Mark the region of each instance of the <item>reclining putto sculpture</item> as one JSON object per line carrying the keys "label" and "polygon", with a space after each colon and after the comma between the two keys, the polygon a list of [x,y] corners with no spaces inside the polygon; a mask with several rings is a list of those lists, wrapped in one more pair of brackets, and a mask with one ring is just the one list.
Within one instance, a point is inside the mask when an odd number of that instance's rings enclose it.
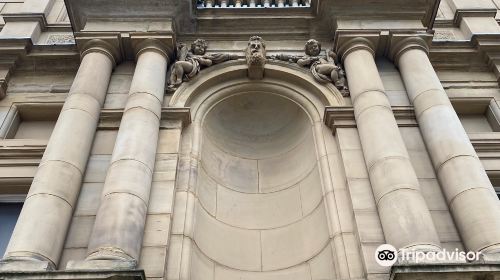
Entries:
{"label": "reclining putto sculpture", "polygon": [[270,58],[295,63],[302,67],[309,67],[312,74],[316,81],[323,83],[332,83],[341,91],[342,95],[347,96],[348,94],[348,90],[347,83],[344,71],[338,62],[337,55],[333,51],[326,49],[326,56],[320,56],[321,50],[321,45],[316,39],[309,39],[305,45],[305,56],[294,56],[283,54],[279,54]]}
{"label": "reclining putto sculpture", "polygon": [[[337,54],[330,50],[326,50],[326,55],[321,55],[321,45],[316,39],[309,39],[305,45],[305,55],[301,56],[295,56],[284,54],[278,54],[269,58],[295,63],[302,67],[309,67],[312,74],[316,81],[323,83],[333,83],[341,92],[345,97],[349,94],[344,70],[342,68],[338,62]],[[170,90],[175,90],[184,82],[188,81],[195,77],[201,69],[226,61],[238,59],[238,55],[234,54],[220,53],[206,54],[208,43],[202,39],[196,39],[191,45],[189,50],[185,43],[179,43],[177,47],[176,61],[171,67],[169,72],[170,74],[168,81]],[[248,69],[248,77],[251,79],[262,79],[264,75],[264,68],[266,61],[266,49],[265,42],[260,36],[252,36],[249,40],[245,53]]]}
{"label": "reclining putto sculpture", "polygon": [[188,81],[197,75],[202,68],[205,68],[225,61],[237,59],[239,57],[235,54],[226,54],[220,53],[210,54],[206,54],[208,43],[202,39],[197,39],[191,44],[191,48],[188,50],[187,46],[183,43],[178,44],[177,51],[176,62],[171,66],[169,81],[169,89],[175,89],[184,82]]}

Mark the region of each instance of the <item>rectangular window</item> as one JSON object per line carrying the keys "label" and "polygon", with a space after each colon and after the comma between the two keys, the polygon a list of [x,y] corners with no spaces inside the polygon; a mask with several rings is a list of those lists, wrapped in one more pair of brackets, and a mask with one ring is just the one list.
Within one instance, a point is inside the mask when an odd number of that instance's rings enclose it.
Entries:
{"label": "rectangular window", "polygon": [[23,202],[0,202],[0,256],[3,256],[7,247],[16,223],[23,205]]}

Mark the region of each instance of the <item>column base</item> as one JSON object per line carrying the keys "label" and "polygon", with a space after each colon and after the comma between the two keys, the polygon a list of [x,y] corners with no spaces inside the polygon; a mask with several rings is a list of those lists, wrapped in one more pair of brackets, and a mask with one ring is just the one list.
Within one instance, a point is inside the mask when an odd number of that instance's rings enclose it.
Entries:
{"label": "column base", "polygon": [[500,264],[500,252],[497,252],[493,253],[482,253],[480,256],[480,261],[481,263],[490,264]]}
{"label": "column base", "polygon": [[419,280],[423,279],[430,280],[439,280],[448,279],[459,280],[482,279],[498,279],[500,276],[500,264],[474,264],[470,263],[468,264],[429,264],[407,265],[394,265],[391,270],[390,280]]}
{"label": "column base", "polygon": [[480,261],[480,262],[485,263],[495,263],[500,264],[500,244],[494,244],[496,245],[489,246],[481,250]]}
{"label": "column base", "polygon": [[66,270],[77,271],[81,271],[112,270],[134,270],[137,266],[137,261],[119,260],[85,260],[83,261],[70,261],[67,263]]}
{"label": "column base", "polygon": [[[56,270],[52,262],[27,258],[13,258],[11,259],[5,259],[0,261],[0,274],[3,272],[28,272],[45,271],[49,271]],[[4,279],[3,278],[0,277],[0,279]]]}
{"label": "column base", "polygon": [[96,271],[60,271],[38,272],[0,272],[0,279],[5,280],[45,280],[49,279],[60,280],[146,280],[145,274],[143,270],[125,270],[103,271],[100,270]]}

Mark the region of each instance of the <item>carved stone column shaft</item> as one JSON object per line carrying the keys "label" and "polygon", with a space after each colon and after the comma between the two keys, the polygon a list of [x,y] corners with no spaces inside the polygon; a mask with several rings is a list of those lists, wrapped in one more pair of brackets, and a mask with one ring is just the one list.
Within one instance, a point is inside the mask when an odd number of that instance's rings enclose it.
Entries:
{"label": "carved stone column shaft", "polygon": [[79,69],[51,136],[16,225],[5,255],[4,264],[0,265],[1,270],[35,270],[54,269],[59,260],[79,191],[99,118],[100,111],[104,101],[114,62],[113,56],[105,49],[98,46],[85,50]]}
{"label": "carved stone column shaft", "polygon": [[500,205],[487,175],[478,157],[431,64],[427,55],[425,42],[418,38],[410,38],[399,45],[395,59],[399,67],[410,100],[413,104],[419,125],[426,145],[451,212],[467,249],[477,251],[482,250],[500,252]]}
{"label": "carved stone column shaft", "polygon": [[343,54],[343,59],[350,86],[350,91],[355,113],[355,117],[366,164],[386,240],[397,248],[405,248],[419,250],[440,250],[440,242],[428,208],[421,194],[418,181],[392,111],[374,60],[374,52],[369,41],[361,38],[356,38],[347,43],[341,50]]}
{"label": "carved stone column shaft", "polygon": [[140,254],[155,160],[161,113],[161,108],[163,100],[168,59],[166,53],[159,47],[147,47],[140,51],[130,90],[128,99],[121,122],[109,169],[105,181],[101,202],[89,243],[87,262],[89,266],[99,268],[99,263],[108,262],[104,267],[108,269],[113,267],[132,268],[136,266]]}

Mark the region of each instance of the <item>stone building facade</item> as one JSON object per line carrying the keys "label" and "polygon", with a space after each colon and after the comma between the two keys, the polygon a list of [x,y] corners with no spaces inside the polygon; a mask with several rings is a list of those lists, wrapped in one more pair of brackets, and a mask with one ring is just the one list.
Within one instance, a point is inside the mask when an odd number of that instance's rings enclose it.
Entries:
{"label": "stone building facade", "polygon": [[[277,280],[500,279],[500,115],[500,32],[497,0],[133,0],[0,0],[0,254],[0,279],[60,279]],[[479,259],[420,260],[415,255],[445,252],[479,252]],[[381,244],[394,245],[398,259],[391,267],[378,264],[376,255]],[[414,253],[409,259],[401,259],[407,252]]]}

